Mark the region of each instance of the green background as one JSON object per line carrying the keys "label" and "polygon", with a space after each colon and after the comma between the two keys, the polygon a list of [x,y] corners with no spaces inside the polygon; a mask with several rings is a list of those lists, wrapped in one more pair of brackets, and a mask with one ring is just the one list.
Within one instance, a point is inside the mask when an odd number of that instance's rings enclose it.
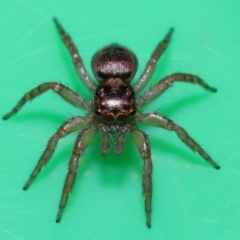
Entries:
{"label": "green background", "polygon": [[152,222],[152,230],[147,229],[145,225],[144,202],[141,193],[141,181],[142,161],[130,138],[127,139],[125,152],[120,158],[111,153],[103,158],[100,153],[100,135],[95,138],[80,161],[78,178],[60,224],[55,223],[56,214],[69,159],[76,134],[75,133],[60,141],[57,150],[48,165],[41,173],[27,192],[22,191],[22,187],[36,163],[50,137],[62,123],[73,115],[85,115],[83,111],[74,108],[52,93],[47,93],[27,105],[13,118],[0,124],[0,239],[168,239],[240,239],[240,112],[240,13],[240,0],[164,1],[123,0],[119,1],[102,0],[36,1],[30,0],[2,1],[0,12],[0,87],[0,104],[1,116],[9,111],[25,92],[46,81],[60,81],[87,98],[92,97],[77,78],[69,56],[57,33],[51,18],[56,16],[74,39],[89,71],[91,57],[99,48],[110,43],[118,42],[132,49],[139,59],[139,69],[134,79],[140,75],[153,49],[171,27],[176,28],[170,45],[161,60],[149,86],[164,76],[176,72],[186,72],[199,75],[211,85],[217,87],[219,91],[215,95],[188,83],[176,83],[172,88],[146,107],[143,111],[158,111],[167,116],[186,129],[191,136],[222,166],[221,170],[216,171],[196,154],[187,148],[173,133],[147,126],[141,126],[149,135],[152,148],[152,157],[154,166],[153,181],[154,188]]}

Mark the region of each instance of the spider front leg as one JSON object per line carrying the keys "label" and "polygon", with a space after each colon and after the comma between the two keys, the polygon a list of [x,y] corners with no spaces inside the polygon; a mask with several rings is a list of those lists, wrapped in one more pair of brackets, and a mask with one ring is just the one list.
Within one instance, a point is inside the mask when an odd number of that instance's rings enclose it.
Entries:
{"label": "spider front leg", "polygon": [[[98,128],[102,136],[101,149],[102,154],[105,155],[109,150],[111,146],[110,147],[111,139],[111,135],[110,135],[108,127],[104,124],[100,124],[99,123]],[[126,137],[130,129],[130,125],[129,124],[125,124],[127,125],[123,126],[118,134],[115,144],[114,149],[117,155],[121,155],[124,149],[124,145]]]}
{"label": "spider front leg", "polygon": [[101,151],[102,155],[106,155],[107,153],[110,149],[110,144],[111,140],[110,139],[110,135],[107,127],[103,124],[99,124],[98,127],[99,130],[102,136],[101,147]]}
{"label": "spider front leg", "polygon": [[162,115],[154,113],[151,113],[141,114],[140,113],[136,115],[136,121],[153,126],[160,127],[170,131],[174,131],[182,141],[183,142],[191,149],[196,152],[201,156],[208,162],[216,169],[220,169],[220,167],[203,149],[197,142],[192,139],[184,129],[176,124],[166,117]]}
{"label": "spider front leg", "polygon": [[23,106],[26,102],[31,100],[40,95],[48,90],[52,90],[53,91],[59,95],[68,102],[74,106],[81,109],[85,109],[89,110],[91,107],[91,101],[86,101],[79,95],[73,91],[62,84],[55,82],[46,82],[48,83],[44,83],[33,89],[24,95],[17,104],[10,112],[3,116],[3,119],[6,120],[18,112]]}
{"label": "spider front leg", "polygon": [[64,186],[59,206],[59,209],[56,220],[57,224],[61,220],[62,214],[67,202],[69,194],[71,191],[73,187],[76,177],[78,168],[78,164],[80,156],[81,156],[86,148],[89,144],[95,134],[97,128],[93,127],[89,127],[89,128],[84,129],[78,136],[75,143],[72,155],[70,160],[68,169],[68,173],[66,177]]}
{"label": "spider front leg", "polygon": [[126,141],[126,136],[129,132],[130,128],[130,126],[131,125],[127,124],[121,129],[121,131],[118,135],[117,140],[115,146],[115,150],[116,154],[120,156],[122,153],[124,149],[125,139]]}
{"label": "spider front leg", "polygon": [[151,228],[151,211],[152,191],[152,166],[151,153],[149,141],[147,136],[146,133],[138,129],[137,129],[133,131],[132,130],[131,134],[135,143],[144,162],[143,171],[143,173],[142,192],[145,198],[145,206],[146,220],[146,224],[148,228]]}
{"label": "spider front leg", "polygon": [[80,130],[86,127],[87,123],[86,118],[85,118],[78,116],[79,117],[74,117],[65,122],[58,130],[49,140],[46,148],[39,160],[31,175],[29,179],[26,183],[22,189],[27,190],[33,181],[37,176],[41,170],[43,166],[45,166],[46,165],[53,154],[56,148],[59,139],[64,137],[70,133],[74,131]]}
{"label": "spider front leg", "polygon": [[133,89],[136,94],[140,92],[147,84],[151,78],[155,70],[157,62],[164,51],[167,47],[168,43],[169,43],[174,29],[172,28],[171,28],[163,40],[159,43],[154,51],[151,56],[141,76],[133,86]]}
{"label": "spider front leg", "polygon": [[212,92],[216,92],[218,90],[215,88],[210,86],[206,83],[200,78],[196,76],[191,74],[180,73],[176,73],[166,77],[161,80],[148,90],[143,93],[136,101],[138,107],[145,105],[152,101],[170,87],[173,83],[177,81],[184,82],[194,83],[198,84],[207,90]]}
{"label": "spider front leg", "polygon": [[88,89],[93,93],[94,93],[96,89],[96,85],[88,73],[78,52],[78,50],[72,40],[70,36],[63,28],[56,18],[53,19],[53,20],[60,35],[70,54],[72,58],[72,60],[78,75]]}

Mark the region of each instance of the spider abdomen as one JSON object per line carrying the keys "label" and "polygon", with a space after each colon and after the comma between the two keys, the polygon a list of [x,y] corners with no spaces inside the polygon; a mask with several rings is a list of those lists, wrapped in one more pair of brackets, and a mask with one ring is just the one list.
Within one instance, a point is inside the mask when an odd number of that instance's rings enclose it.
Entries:
{"label": "spider abdomen", "polygon": [[120,45],[116,44],[112,44],[97,52],[93,57],[92,62],[92,68],[95,75],[98,80],[101,81],[105,80],[109,78],[120,78],[126,81],[127,81],[131,80],[135,73],[136,72],[138,63],[137,64],[137,59],[133,52],[132,52],[128,49]]}

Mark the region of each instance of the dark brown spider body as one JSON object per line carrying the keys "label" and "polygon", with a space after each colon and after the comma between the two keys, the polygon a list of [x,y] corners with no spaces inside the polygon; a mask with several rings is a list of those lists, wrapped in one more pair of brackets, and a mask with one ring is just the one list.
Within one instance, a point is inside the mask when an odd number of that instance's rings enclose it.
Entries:
{"label": "dark brown spider body", "polygon": [[99,51],[93,56],[92,63],[92,68],[94,73],[96,77],[99,81],[103,81],[110,78],[120,78],[124,80],[128,81],[132,79],[137,69],[138,64],[136,56],[128,49],[120,45],[116,44],[112,44],[112,45],[107,46]]}
{"label": "dark brown spider body", "polygon": [[117,44],[112,44],[102,49],[95,54],[92,60],[92,68],[94,73],[96,77],[100,82],[95,95],[95,112],[101,119],[102,123],[111,124],[124,124],[129,116],[133,116],[136,111],[135,101],[135,97],[132,88],[129,83],[135,73],[137,69],[137,60],[135,56],[131,51],[124,47]]}
{"label": "dark brown spider body", "polygon": [[117,120],[121,122],[123,121],[123,119],[133,115],[136,111],[134,92],[128,82],[120,78],[110,78],[103,81],[100,85],[96,92],[95,101],[95,110],[96,114],[102,117],[103,121],[106,120],[107,123],[111,122],[111,120],[116,123]]}
{"label": "dark brown spider body", "polygon": [[151,225],[152,176],[152,166],[151,151],[148,137],[146,133],[138,128],[137,122],[149,125],[162,128],[169,131],[174,131],[184,144],[197,153],[215,168],[220,169],[219,165],[205,152],[197,142],[192,139],[184,129],[176,124],[168,118],[158,113],[153,112],[141,113],[140,108],[157,98],[175,82],[180,81],[195,83],[212,92],[216,92],[216,89],[210,86],[200,78],[194,75],[182,73],[176,73],[165,77],[155,84],[150,89],[143,91],[146,86],[149,82],[154,71],[158,60],[166,48],[170,40],[173,30],[171,28],[165,37],[157,46],[153,52],[142,74],[134,84],[130,86],[130,81],[133,77],[137,69],[138,62],[136,57],[131,51],[126,48],[116,44],[110,45],[102,49],[95,54],[92,60],[92,69],[99,83],[98,84],[90,77],[76,48],[71,38],[65,31],[56,19],[54,19],[56,27],[72,58],[77,74],[85,85],[94,96],[91,100],[85,100],[77,93],[62,84],[55,82],[47,82],[40,85],[24,95],[13,109],[2,117],[6,120],[18,112],[24,104],[48,90],[53,91],[75,107],[88,111],[87,116],[75,116],[66,121],[52,136],[49,140],[47,145],[37,164],[23,188],[26,191],[41,170],[48,162],[53,154],[60,139],[75,131],[79,131],[69,163],[68,172],[65,180],[58,211],[56,222],[60,222],[63,211],[67,203],[68,197],[73,187],[77,174],[79,159],[93,138],[97,130],[102,134],[101,149],[102,154],[106,154],[110,150],[112,138],[111,135],[115,137],[113,146],[116,153],[120,155],[124,148],[125,139],[127,134],[131,135],[143,161],[142,191],[145,201],[146,224],[150,229]]}

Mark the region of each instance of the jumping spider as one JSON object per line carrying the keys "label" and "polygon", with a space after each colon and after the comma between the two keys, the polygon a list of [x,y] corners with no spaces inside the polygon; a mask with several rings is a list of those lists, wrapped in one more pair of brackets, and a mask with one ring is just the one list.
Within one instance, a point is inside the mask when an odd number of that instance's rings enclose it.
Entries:
{"label": "jumping spider", "polygon": [[[25,103],[33,99],[48,90],[52,90],[68,102],[78,108],[87,110],[88,114],[84,117],[80,116],[73,117],[66,121],[49,140],[46,148],[39,160],[29,179],[22,189],[27,190],[40,171],[47,163],[54,152],[59,139],[64,137],[74,131],[80,131],[77,137],[69,163],[68,172],[63,189],[58,212],[56,222],[60,222],[69,194],[72,190],[77,173],[79,159],[97,131],[102,134],[101,151],[104,156],[107,153],[113,143],[115,152],[119,155],[123,152],[126,135],[130,133],[134,142],[138,149],[143,160],[143,171],[142,190],[145,200],[146,225],[149,229],[151,225],[152,176],[152,164],[150,146],[147,134],[138,128],[137,122],[163,128],[170,131],[174,131],[183,142],[191,149],[199,154],[215,168],[219,169],[220,167],[188,134],[184,129],[176,124],[165,116],[154,112],[142,113],[138,110],[143,106],[151,102],[164,92],[176,81],[195,83],[212,92],[216,92],[216,89],[210,86],[200,78],[191,74],[181,73],[176,73],[163,78],[148,90],[141,93],[151,78],[155,69],[158,60],[166,48],[173,32],[172,27],[163,40],[157,46],[153,52],[140,78],[132,86],[130,83],[137,69],[138,62],[135,54],[128,49],[118,44],[112,44],[107,46],[99,51],[93,56],[91,64],[93,72],[99,83],[95,83],[86,70],[76,47],[71,38],[65,31],[58,21],[55,17],[53,20],[59,33],[71,56],[78,75],[81,80],[94,96],[92,100],[85,100],[78,94],[60,83],[54,82],[48,82],[40,85],[24,95],[13,109],[2,118],[6,120],[16,114]],[[116,136],[113,142],[111,135]]]}

